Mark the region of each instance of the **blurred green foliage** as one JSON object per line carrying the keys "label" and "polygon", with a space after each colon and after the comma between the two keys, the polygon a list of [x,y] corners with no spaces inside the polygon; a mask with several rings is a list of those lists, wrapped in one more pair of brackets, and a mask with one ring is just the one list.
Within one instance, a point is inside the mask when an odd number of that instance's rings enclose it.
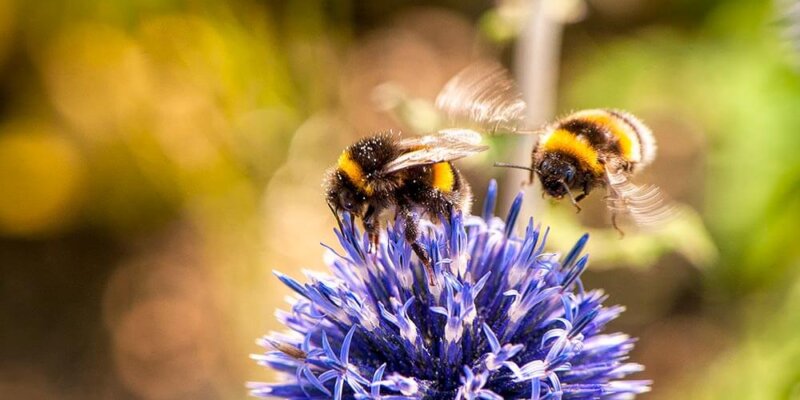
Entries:
{"label": "blurred green foliage", "polygon": [[746,400],[767,399],[800,399],[800,356],[800,338],[797,334],[797,330],[800,325],[800,285],[796,280],[785,297],[781,298],[778,305],[766,308],[762,304],[744,307],[745,316],[743,332],[739,341],[717,360],[701,375],[696,377],[693,384],[679,390],[671,388],[669,394],[673,398],[687,397],[694,399],[721,399],[725,398]]}
{"label": "blurred green foliage", "polygon": [[[799,255],[793,241],[792,229],[798,215],[797,185],[799,168],[800,130],[800,76],[789,61],[792,56],[770,23],[775,14],[772,5],[766,2],[733,1],[722,4],[710,14],[704,25],[691,31],[657,27],[634,37],[624,38],[593,49],[576,50],[582,60],[566,79],[566,108],[596,107],[602,105],[624,108],[647,117],[688,121],[706,143],[704,188],[696,195],[702,202],[702,211],[723,257],[714,272],[729,295],[738,295],[756,289],[769,287],[795,275]],[[680,143],[693,141],[677,129],[663,134]]]}

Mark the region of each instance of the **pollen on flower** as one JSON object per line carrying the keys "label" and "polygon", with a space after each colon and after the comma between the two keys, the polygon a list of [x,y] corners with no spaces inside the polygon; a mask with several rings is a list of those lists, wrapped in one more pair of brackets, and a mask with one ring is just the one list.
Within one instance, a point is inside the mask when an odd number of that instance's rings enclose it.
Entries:
{"label": "pollen on flower", "polygon": [[376,254],[368,254],[369,240],[346,214],[342,223],[343,231],[335,230],[343,251],[331,249],[325,259],[333,275],[307,273],[308,284],[276,272],[278,278],[296,293],[290,300],[290,310],[277,313],[280,321],[289,329],[288,334],[271,334],[259,342],[267,351],[252,358],[258,363],[284,373],[285,379],[278,383],[250,383],[251,395],[295,399],[505,399],[516,398],[547,399],[609,399],[630,398],[649,390],[649,381],[623,379],[644,369],[641,365],[626,361],[635,341],[624,333],[603,333],[606,324],[622,312],[622,307],[605,307],[603,291],[584,289],[579,277],[588,264],[588,257],[581,254],[589,236],[582,236],[571,250],[562,255],[544,253],[546,233],[530,219],[521,237],[513,232],[522,202],[521,195],[516,198],[505,220],[494,216],[496,184],[491,182],[481,217],[465,216],[455,212],[439,226],[423,223],[422,240],[434,263],[436,286],[431,286],[421,264],[413,258],[400,221],[382,233]]}

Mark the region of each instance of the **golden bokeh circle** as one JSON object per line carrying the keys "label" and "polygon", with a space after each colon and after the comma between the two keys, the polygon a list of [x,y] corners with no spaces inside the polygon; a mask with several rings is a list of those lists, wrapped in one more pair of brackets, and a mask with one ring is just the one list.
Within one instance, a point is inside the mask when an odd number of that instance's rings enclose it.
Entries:
{"label": "golden bokeh circle", "polygon": [[32,236],[50,233],[62,227],[76,215],[76,208],[80,195],[80,190],[85,177],[85,166],[83,160],[74,144],[45,125],[33,123],[18,123],[0,129],[0,180],[3,194],[0,198],[0,233],[17,236]]}

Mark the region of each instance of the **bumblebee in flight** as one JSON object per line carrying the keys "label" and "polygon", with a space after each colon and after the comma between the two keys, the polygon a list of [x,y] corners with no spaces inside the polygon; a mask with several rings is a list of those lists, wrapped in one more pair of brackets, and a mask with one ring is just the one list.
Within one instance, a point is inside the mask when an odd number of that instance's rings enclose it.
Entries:
{"label": "bumblebee in flight", "polygon": [[487,150],[487,146],[480,145],[481,135],[474,131],[463,129],[450,129],[426,136],[403,138],[396,134],[386,133],[364,138],[349,146],[342,152],[335,166],[327,172],[324,183],[327,202],[334,213],[347,212],[363,221],[373,252],[377,244],[380,226],[380,217],[383,212],[392,209],[405,221],[405,237],[424,266],[431,284],[435,285],[434,271],[428,254],[419,241],[419,229],[414,212],[427,216],[434,222],[442,216],[449,216],[451,208],[469,213],[473,196],[467,182],[451,162],[458,159]]}
{"label": "bumblebee in flight", "polygon": [[653,161],[656,153],[656,143],[650,129],[636,117],[624,111],[608,109],[593,109],[574,112],[539,130],[525,130],[524,117],[527,106],[504,68],[494,63],[479,63],[468,67],[449,81],[437,98],[436,106],[452,121],[476,124],[490,133],[505,132],[524,134],[538,134],[538,144],[532,149],[531,166],[521,166],[499,163],[495,166],[518,168],[530,171],[529,183],[533,183],[534,175],[538,176],[545,193],[557,199],[567,196],[580,212],[578,204],[597,186],[605,187],[608,193],[607,204],[612,213],[612,224],[618,230],[616,214],[628,214],[639,227],[657,225],[672,216],[674,207],[663,200],[660,190],[652,185],[642,186],[631,183],[630,178]]}

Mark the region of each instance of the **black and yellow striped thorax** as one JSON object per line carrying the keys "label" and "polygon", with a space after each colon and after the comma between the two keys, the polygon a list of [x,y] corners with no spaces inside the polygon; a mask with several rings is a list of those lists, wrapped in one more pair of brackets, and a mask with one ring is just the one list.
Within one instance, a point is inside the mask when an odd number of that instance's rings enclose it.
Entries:
{"label": "black and yellow striped thorax", "polygon": [[372,195],[376,189],[375,179],[380,177],[380,172],[387,164],[401,153],[397,147],[391,135],[381,134],[362,139],[347,147],[340,156],[337,162],[337,168],[340,174],[344,176],[351,185],[360,192],[368,196]]}
{"label": "black and yellow striped thorax", "polygon": [[579,161],[582,167],[591,171],[598,176],[604,172],[603,160],[616,157],[633,166],[643,166],[651,161],[654,156],[655,144],[649,129],[632,115],[621,111],[601,109],[594,109],[576,112],[559,121],[541,135],[538,151],[563,153]]}
{"label": "black and yellow striped thorax", "polygon": [[[456,190],[459,182],[455,171],[449,162],[442,162],[424,166],[415,167],[395,172],[390,176],[381,176],[380,171],[388,163],[405,152],[399,149],[388,135],[380,135],[373,137],[362,139],[344,150],[337,161],[338,172],[345,177],[352,186],[368,196],[373,195],[378,185],[375,179],[390,179],[396,182],[414,179],[440,191],[446,193]],[[414,149],[405,149],[409,151]]]}

